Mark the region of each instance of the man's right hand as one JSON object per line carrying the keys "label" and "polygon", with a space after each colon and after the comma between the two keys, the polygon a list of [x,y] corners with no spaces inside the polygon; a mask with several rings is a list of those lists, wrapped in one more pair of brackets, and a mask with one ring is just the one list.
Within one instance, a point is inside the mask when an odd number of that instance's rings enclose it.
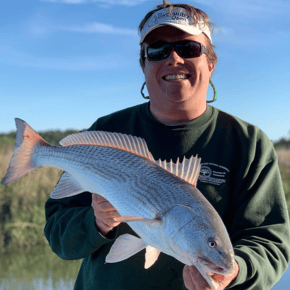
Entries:
{"label": "man's right hand", "polygon": [[104,198],[101,196],[97,194],[93,194],[92,197],[92,203],[91,205],[94,210],[95,220],[97,228],[102,235],[104,236],[112,229],[120,224],[120,222],[116,222],[113,218],[118,217],[120,217],[120,215],[110,202],[109,202]]}

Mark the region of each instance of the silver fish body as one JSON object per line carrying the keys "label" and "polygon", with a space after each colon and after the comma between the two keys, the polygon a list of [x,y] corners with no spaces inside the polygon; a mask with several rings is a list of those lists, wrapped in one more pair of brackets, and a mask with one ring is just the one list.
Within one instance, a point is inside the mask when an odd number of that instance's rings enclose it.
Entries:
{"label": "silver fish body", "polygon": [[164,252],[187,265],[195,265],[212,288],[217,287],[209,276],[213,273],[230,274],[234,271],[234,254],[231,242],[223,222],[213,207],[195,186],[199,172],[200,160],[194,157],[176,163],[160,161],[155,161],[149,151],[144,140],[134,137],[116,133],[97,132],[86,132],[69,136],[60,142],[63,146],[50,146],[27,124],[20,119],[16,119],[17,131],[15,150],[5,177],[1,182],[5,184],[17,179],[34,169],[38,167],[46,166],[55,167],[65,171],[57,186],[50,196],[54,198],[63,198],[87,191],[101,195],[113,205],[122,217],[115,219],[122,222],[127,222],[141,239],[128,235],[119,236],[107,257],[105,262],[119,262],[146,248],[146,261],[145,268],[149,268],[157,259],[160,252]]}

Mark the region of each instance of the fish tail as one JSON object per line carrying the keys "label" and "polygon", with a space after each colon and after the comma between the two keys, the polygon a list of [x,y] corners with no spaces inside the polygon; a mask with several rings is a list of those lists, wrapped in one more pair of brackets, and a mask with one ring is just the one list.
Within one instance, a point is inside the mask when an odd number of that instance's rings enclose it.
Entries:
{"label": "fish tail", "polygon": [[5,176],[1,182],[1,184],[7,184],[12,182],[20,178],[38,167],[33,160],[33,154],[36,148],[44,145],[51,146],[23,120],[15,118],[16,127],[17,127],[15,148],[8,168]]}

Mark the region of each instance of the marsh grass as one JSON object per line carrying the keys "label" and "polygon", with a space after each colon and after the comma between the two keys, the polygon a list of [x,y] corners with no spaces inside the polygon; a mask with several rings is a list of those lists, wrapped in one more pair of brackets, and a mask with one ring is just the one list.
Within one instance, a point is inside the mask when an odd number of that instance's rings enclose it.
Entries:
{"label": "marsh grass", "polygon": [[[4,251],[12,252],[16,249],[21,249],[28,252],[32,247],[47,245],[43,232],[45,222],[44,205],[49,196],[56,184],[61,174],[61,171],[53,168],[39,168],[18,180],[10,184],[0,186],[0,253]],[[0,180],[4,177],[13,151],[14,141],[1,137],[0,140]]]}
{"label": "marsh grass", "polygon": [[[45,223],[44,205],[49,196],[59,179],[62,171],[52,168],[39,168],[18,180],[10,184],[0,186],[0,253],[9,252],[14,252],[15,250],[28,251],[37,246],[48,246],[43,231]],[[279,148],[277,151],[283,184],[288,204],[288,209],[290,209],[290,150]],[[13,151],[14,143],[14,139],[6,136],[0,136],[0,181],[4,177]]]}

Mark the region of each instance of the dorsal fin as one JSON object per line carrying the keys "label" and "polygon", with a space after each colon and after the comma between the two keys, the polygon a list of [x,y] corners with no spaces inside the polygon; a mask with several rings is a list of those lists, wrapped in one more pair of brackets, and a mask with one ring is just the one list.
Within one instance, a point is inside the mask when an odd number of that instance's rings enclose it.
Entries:
{"label": "dorsal fin", "polygon": [[201,164],[200,166],[201,157],[200,159],[196,154],[196,157],[192,156],[188,159],[184,157],[183,161],[180,163],[178,158],[176,163],[173,163],[172,159],[170,162],[162,161],[161,160],[155,161],[158,165],[166,170],[171,173],[186,181],[196,187],[197,181],[199,176]]}
{"label": "dorsal fin", "polygon": [[63,139],[59,142],[62,146],[81,145],[92,145],[108,147],[114,148],[129,152],[150,160],[155,163],[155,161],[152,155],[148,149],[147,145],[144,139],[135,136],[118,133],[114,133],[102,131],[87,131],[76,134],[69,135]]}
{"label": "dorsal fin", "polygon": [[114,148],[129,152],[131,153],[147,159],[156,164],[167,171],[180,178],[195,186],[199,175],[200,167],[200,158],[192,156],[190,159],[184,158],[181,164],[178,158],[176,164],[171,160],[168,162],[159,160],[157,161],[155,160],[150,152],[144,139],[135,136],[118,133],[114,133],[102,131],[86,131],[77,134],[73,134],[69,135],[63,139],[59,142],[62,146],[81,145],[92,145],[108,147]]}

